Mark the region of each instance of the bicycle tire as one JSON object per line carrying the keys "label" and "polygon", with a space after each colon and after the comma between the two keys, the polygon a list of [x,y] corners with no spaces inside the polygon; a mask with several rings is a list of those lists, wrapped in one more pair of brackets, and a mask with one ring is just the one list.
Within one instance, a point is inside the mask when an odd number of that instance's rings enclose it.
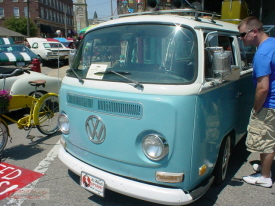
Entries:
{"label": "bicycle tire", "polygon": [[47,93],[39,99],[35,106],[33,116],[35,125],[37,126],[38,131],[42,133],[42,134],[49,135],[56,133],[59,129],[58,123],[59,107],[58,95],[53,93]]}
{"label": "bicycle tire", "polygon": [[8,130],[6,125],[1,121],[0,122],[0,153],[3,151],[7,143],[8,139]]}

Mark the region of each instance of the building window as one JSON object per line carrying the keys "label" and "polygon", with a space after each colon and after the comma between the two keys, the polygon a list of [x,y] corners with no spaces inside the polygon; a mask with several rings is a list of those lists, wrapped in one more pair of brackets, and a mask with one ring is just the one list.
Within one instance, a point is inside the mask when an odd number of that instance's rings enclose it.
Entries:
{"label": "building window", "polygon": [[41,7],[41,18],[44,19],[45,17],[44,13],[44,9],[45,8]]}
{"label": "building window", "polygon": [[4,17],[4,8],[0,8],[0,17]]}
{"label": "building window", "polygon": [[24,15],[27,19],[28,15],[28,7],[24,7]]}
{"label": "building window", "polygon": [[52,10],[50,10],[49,13],[50,18],[48,19],[51,20],[52,22],[53,18]]}
{"label": "building window", "polygon": [[3,2],[3,0],[0,0],[0,2]]}
{"label": "building window", "polygon": [[23,2],[27,2],[27,0],[23,0]]}
{"label": "building window", "polygon": [[14,17],[18,17],[16,18],[20,17],[19,12],[19,8],[18,7],[14,7],[13,9]]}
{"label": "building window", "polygon": [[49,19],[49,14],[48,9],[45,9],[45,19],[49,20],[47,19]]}
{"label": "building window", "polygon": [[12,0],[12,2],[18,2],[18,0]]}

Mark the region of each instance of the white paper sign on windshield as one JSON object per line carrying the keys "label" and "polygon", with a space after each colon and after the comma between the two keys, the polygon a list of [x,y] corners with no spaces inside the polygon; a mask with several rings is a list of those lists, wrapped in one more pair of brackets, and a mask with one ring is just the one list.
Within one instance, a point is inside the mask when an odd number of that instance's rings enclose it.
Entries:
{"label": "white paper sign on windshield", "polygon": [[87,78],[98,79],[102,79],[105,72],[107,68],[108,64],[91,64],[88,71],[86,76]]}

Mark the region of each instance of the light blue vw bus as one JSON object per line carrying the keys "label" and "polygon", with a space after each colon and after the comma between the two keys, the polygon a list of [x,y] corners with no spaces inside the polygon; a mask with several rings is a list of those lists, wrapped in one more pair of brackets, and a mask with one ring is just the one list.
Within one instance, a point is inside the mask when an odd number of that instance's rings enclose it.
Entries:
{"label": "light blue vw bus", "polygon": [[251,63],[256,48],[244,47],[239,39],[236,25],[209,18],[203,13],[188,9],[179,10],[138,13],[111,20],[100,24],[87,32],[69,70],[63,80],[60,92],[60,112],[59,123],[63,136],[61,140],[63,146],[59,153],[59,158],[72,171],[80,176],[80,186],[102,197],[106,189],[151,202],[170,205],[180,205],[190,203],[202,196],[214,181],[220,184],[225,178],[231,150],[245,134],[254,96],[251,74]]}

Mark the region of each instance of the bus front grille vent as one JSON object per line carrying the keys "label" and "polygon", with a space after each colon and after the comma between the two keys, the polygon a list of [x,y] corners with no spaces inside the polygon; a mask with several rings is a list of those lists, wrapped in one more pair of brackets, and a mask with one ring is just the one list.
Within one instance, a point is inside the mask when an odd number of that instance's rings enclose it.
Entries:
{"label": "bus front grille vent", "polygon": [[70,106],[76,107],[81,109],[113,115],[126,117],[131,118],[139,119],[142,118],[143,109],[141,104],[139,103],[131,102],[127,102],[114,100],[100,99],[98,98],[81,95],[69,93],[67,93],[67,104]]}

